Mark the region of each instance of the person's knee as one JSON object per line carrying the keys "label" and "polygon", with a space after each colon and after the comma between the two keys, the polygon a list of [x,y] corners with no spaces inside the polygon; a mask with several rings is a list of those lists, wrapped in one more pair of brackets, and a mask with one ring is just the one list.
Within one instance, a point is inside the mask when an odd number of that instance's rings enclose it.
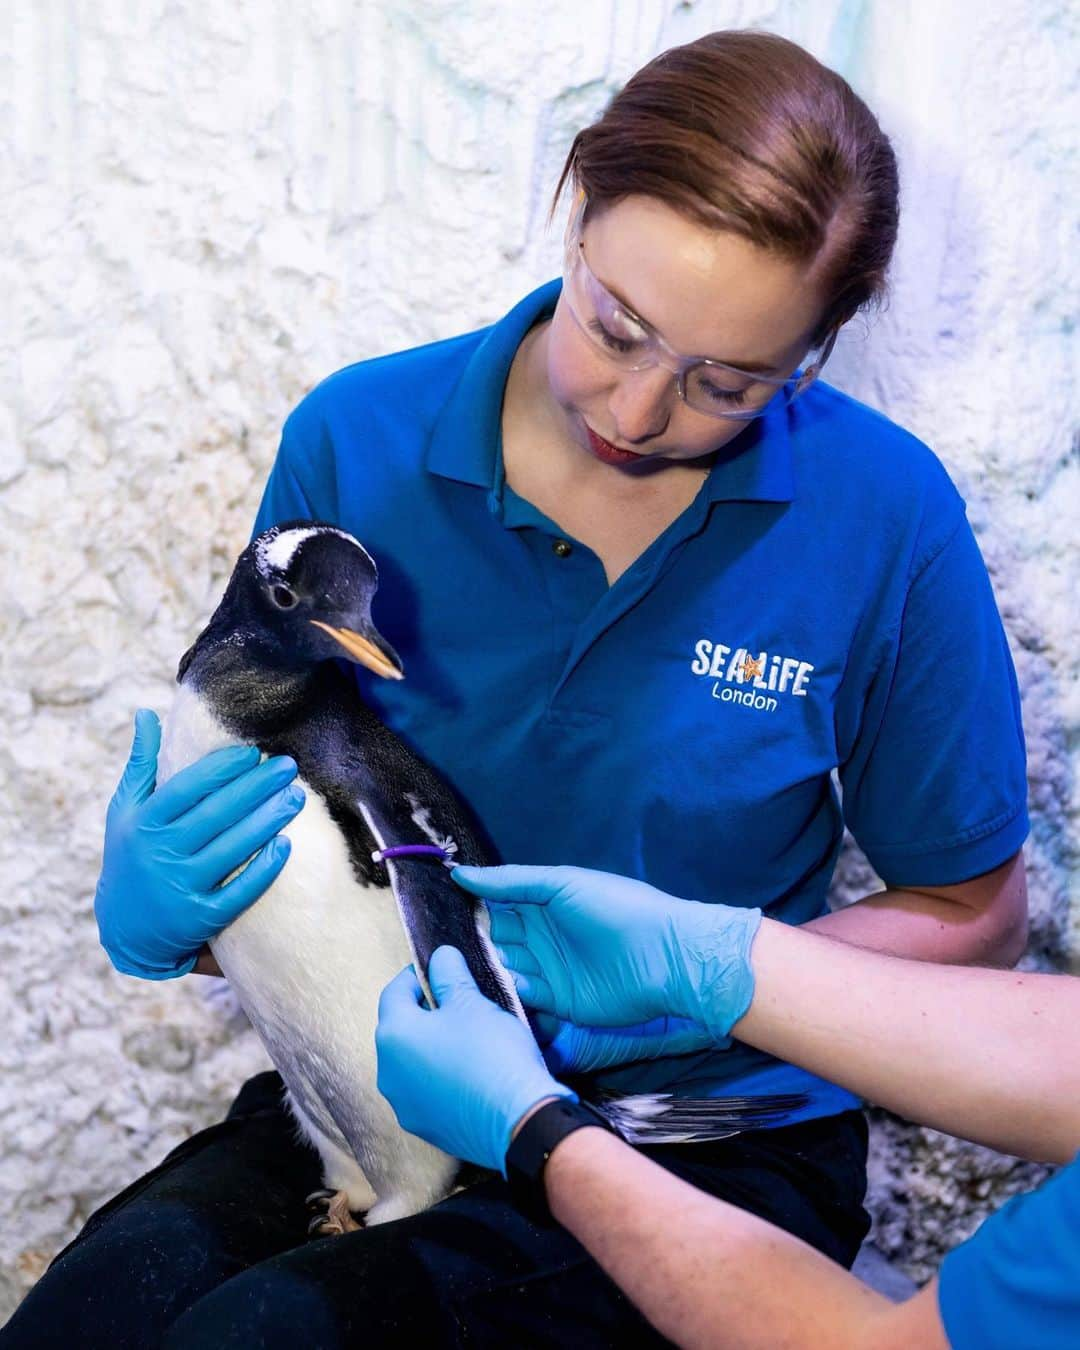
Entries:
{"label": "person's knee", "polygon": [[235,1276],[200,1299],[169,1327],[160,1343],[162,1350],[230,1350],[234,1347],[252,1350],[294,1350],[298,1344],[318,1346],[320,1350],[330,1350],[342,1343],[340,1324],[321,1286],[272,1262],[266,1262]]}
{"label": "person's knee", "polygon": [[332,1350],[339,1346],[362,1344],[369,1350],[385,1350],[405,1344],[448,1344],[455,1324],[452,1293],[456,1278],[484,1278],[484,1265],[469,1259],[468,1232],[430,1212],[415,1218],[305,1244],[243,1271],[198,1301],[171,1326],[162,1344],[164,1350],[204,1350],[208,1346],[254,1350],[291,1350],[299,1343]]}
{"label": "person's knee", "polygon": [[133,1205],[66,1250],[31,1290],[4,1330],[3,1348],[72,1344],[142,1350],[191,1305],[236,1272],[236,1265],[222,1249],[205,1217],[177,1205],[159,1204],[152,1207]]}

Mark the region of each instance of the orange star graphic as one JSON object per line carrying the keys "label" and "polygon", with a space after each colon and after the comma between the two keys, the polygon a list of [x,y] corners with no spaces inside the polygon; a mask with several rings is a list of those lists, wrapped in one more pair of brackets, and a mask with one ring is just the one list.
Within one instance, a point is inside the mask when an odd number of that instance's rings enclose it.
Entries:
{"label": "orange star graphic", "polygon": [[763,677],[763,662],[748,656],[744,662],[742,677],[743,681],[749,681],[756,677]]}

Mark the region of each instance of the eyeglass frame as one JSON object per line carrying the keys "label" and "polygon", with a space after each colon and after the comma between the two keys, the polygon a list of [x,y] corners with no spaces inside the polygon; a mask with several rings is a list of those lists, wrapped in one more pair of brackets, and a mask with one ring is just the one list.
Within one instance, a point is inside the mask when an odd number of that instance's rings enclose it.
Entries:
{"label": "eyeglass frame", "polygon": [[[567,306],[576,324],[594,347],[620,369],[634,372],[660,365],[676,377],[676,388],[681,400],[696,413],[725,420],[750,421],[762,416],[782,389],[792,386],[786,397],[788,404],[814,382],[831,354],[841,325],[834,326],[820,346],[821,356],[803,371],[797,367],[786,377],[769,376],[705,357],[685,357],[676,352],[653,328],[613,295],[593,273],[584,254],[583,221],[588,199],[582,188],[567,230],[564,264],[564,294],[568,291],[573,268],[582,266],[594,285],[623,313],[646,333],[646,360],[630,365],[620,358],[620,354],[607,349],[595,334],[589,332],[567,297]],[[700,408],[688,402],[686,395],[686,374],[699,366],[718,369],[754,382],[775,386],[774,392],[759,408],[725,410]]]}

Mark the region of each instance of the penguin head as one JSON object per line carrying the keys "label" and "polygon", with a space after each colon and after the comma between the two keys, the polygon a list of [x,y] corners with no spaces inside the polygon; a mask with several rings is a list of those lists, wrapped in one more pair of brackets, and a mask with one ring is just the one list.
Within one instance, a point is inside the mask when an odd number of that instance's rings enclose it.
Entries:
{"label": "penguin head", "polygon": [[263,659],[285,668],[304,667],[337,657],[363,665],[385,679],[403,679],[402,662],[390,644],[377,632],[371,617],[371,603],[378,584],[378,572],[370,555],[353,536],[335,526],[320,522],[293,521],[270,528],[253,539],[240,557],[220,605],[207,631],[227,642],[239,640],[257,647]]}

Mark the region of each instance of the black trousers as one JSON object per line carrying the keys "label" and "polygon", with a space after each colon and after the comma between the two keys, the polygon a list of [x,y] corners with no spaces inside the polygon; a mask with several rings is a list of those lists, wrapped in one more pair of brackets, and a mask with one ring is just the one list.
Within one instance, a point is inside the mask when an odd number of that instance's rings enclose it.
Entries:
{"label": "black trousers", "polygon": [[[281,1078],[269,1071],[247,1081],[224,1120],[185,1141],[160,1164],[94,1213],[29,1294],[0,1334],[0,1350],[76,1345],[114,1350],[224,1350],[228,1347],[336,1350],[417,1344],[435,1347],[653,1347],[666,1344],[565,1229],[535,1226],[514,1209],[502,1178],[490,1177],[411,1218],[340,1236],[306,1240],[305,1195],[322,1185],[318,1154],[299,1140],[283,1105]],[[864,1209],[866,1125],[860,1112],[744,1135],[710,1144],[655,1147],[644,1151],[672,1174],[786,1228],[845,1266],[851,1264],[870,1224]]]}

